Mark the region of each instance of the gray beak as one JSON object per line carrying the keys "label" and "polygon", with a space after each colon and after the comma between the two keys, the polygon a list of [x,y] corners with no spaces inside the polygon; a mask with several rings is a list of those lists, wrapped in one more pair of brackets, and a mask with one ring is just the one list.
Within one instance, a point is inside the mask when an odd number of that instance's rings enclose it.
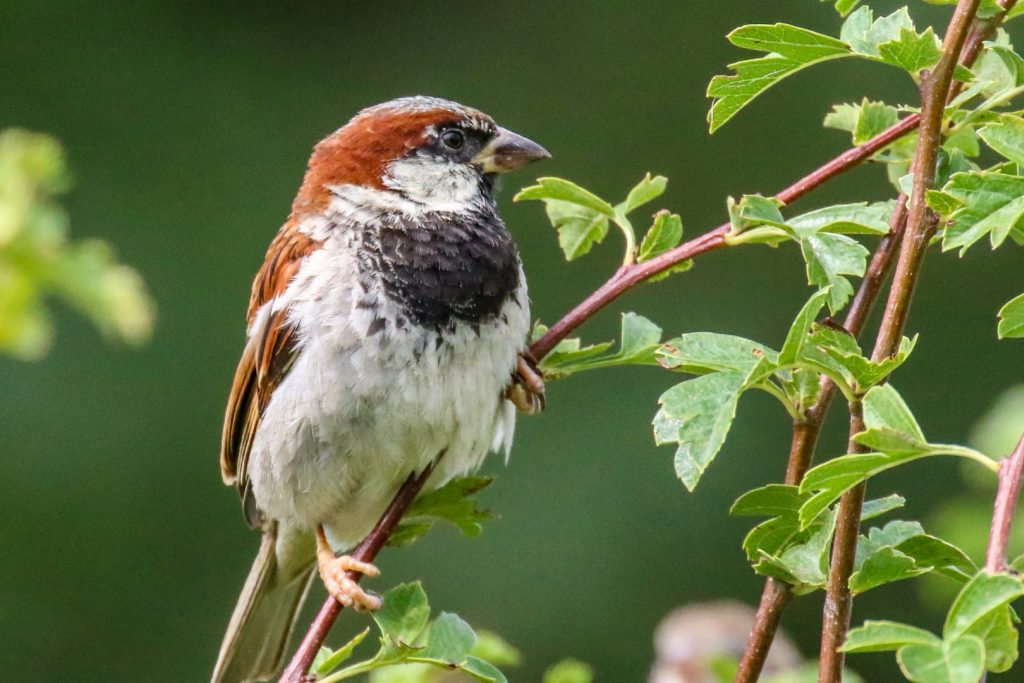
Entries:
{"label": "gray beak", "polygon": [[538,144],[524,137],[506,129],[499,127],[495,136],[480,152],[473,160],[485,173],[502,173],[520,168],[530,163],[551,157],[550,153]]}

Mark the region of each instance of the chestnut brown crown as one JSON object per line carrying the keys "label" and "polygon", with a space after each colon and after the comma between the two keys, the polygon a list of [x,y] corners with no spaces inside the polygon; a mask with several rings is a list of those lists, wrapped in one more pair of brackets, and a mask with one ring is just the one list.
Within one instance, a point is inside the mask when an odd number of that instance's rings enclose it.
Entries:
{"label": "chestnut brown crown", "polygon": [[388,181],[392,165],[404,159],[418,159],[426,163],[445,165],[455,172],[465,173],[469,170],[482,176],[509,171],[550,156],[543,147],[521,136],[496,125],[491,117],[475,109],[440,98],[418,96],[397,99],[362,110],[345,125],[317,144],[312,153],[303,183],[292,207],[292,218],[322,209],[331,198],[331,186],[354,185],[376,190],[395,189]]}

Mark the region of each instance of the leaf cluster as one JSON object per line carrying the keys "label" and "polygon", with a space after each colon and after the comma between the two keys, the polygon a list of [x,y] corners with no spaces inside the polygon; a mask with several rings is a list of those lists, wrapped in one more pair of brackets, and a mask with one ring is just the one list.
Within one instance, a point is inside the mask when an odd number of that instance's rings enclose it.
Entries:
{"label": "leaf cluster", "polygon": [[54,324],[46,303],[48,297],[55,297],[87,316],[106,336],[134,344],[148,340],[153,324],[154,306],[137,271],[116,262],[111,246],[100,240],[70,241],[67,215],[56,200],[70,185],[62,149],[57,141],[47,136],[16,129],[0,131],[0,351],[22,359],[36,359],[45,354],[54,340]]}

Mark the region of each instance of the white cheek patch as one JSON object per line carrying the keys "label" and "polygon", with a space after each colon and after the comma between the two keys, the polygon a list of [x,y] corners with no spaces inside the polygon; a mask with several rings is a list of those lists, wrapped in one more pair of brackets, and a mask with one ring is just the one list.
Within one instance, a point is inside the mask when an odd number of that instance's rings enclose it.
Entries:
{"label": "white cheek patch", "polygon": [[480,194],[480,178],[478,172],[468,165],[452,163],[446,160],[415,157],[395,160],[389,165],[383,181],[386,186],[402,193],[411,199],[431,204],[433,210],[446,211],[461,211]]}

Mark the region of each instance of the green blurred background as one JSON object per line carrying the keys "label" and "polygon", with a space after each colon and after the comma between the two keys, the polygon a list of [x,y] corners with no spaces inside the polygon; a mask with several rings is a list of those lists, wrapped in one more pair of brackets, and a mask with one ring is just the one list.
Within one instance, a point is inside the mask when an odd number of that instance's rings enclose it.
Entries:
{"label": "green blurred background", "polygon": [[[66,144],[76,185],[68,200],[74,235],[108,238],[145,277],[160,307],[155,338],[140,352],[105,344],[87,322],[62,310],[57,344],[48,358],[32,365],[0,358],[0,675],[78,681],[201,681],[208,673],[258,540],[243,523],[235,493],[221,485],[216,455],[224,402],[242,341],[249,285],[269,240],[285,217],[311,146],[364,106],[402,95],[433,93],[478,107],[551,149],[554,159],[507,180],[500,204],[522,248],[537,317],[550,323],[604,279],[619,259],[615,235],[591,257],[565,265],[539,205],[511,205],[511,194],[537,174],[566,176],[615,199],[649,170],[671,178],[663,204],[681,213],[691,236],[723,221],[725,196],[776,190],[846,147],[847,136],[820,127],[831,104],[869,96],[893,102],[914,100],[910,79],[879,66],[843,62],[819,67],[774,90],[712,138],[704,125],[706,82],[741,54],[722,38],[739,23],[782,20],[835,34],[839,22],[829,6],[812,0],[752,1],[303,3],[216,0],[112,2],[5,0],[0,8],[0,124],[50,132]],[[501,516],[473,541],[444,529],[409,549],[384,553],[377,589],[421,577],[434,605],[502,634],[527,656],[512,680],[534,681],[551,662],[571,654],[593,664],[601,681],[640,681],[650,664],[652,630],[664,613],[681,604],[729,596],[754,603],[763,582],[750,571],[738,544],[752,520],[728,518],[726,508],[739,492],[782,476],[790,428],[779,406],[757,395],[745,399],[729,441],[696,493],[688,495],[672,474],[672,450],[653,447],[650,426],[657,397],[673,380],[656,370],[625,369],[583,376],[550,386],[548,412],[521,422],[511,463],[485,466],[500,478],[484,499]],[[955,254],[930,256],[909,327],[923,339],[896,382],[934,441],[961,441],[998,392],[1024,376],[1024,344],[995,341],[995,310],[1022,289],[1020,253],[1011,246],[994,255],[979,246],[962,267]],[[615,336],[618,310],[638,310],[674,333],[699,330],[731,332],[777,345],[808,290],[797,250],[752,248],[703,256],[691,272],[630,294],[584,330],[592,341]],[[872,487],[875,494],[903,491],[911,515],[921,516],[965,487],[955,465],[910,465]],[[880,614],[935,628],[946,606],[902,585],[876,590],[857,603],[855,621]],[[880,168],[860,168],[801,203],[803,209],[841,200],[883,200],[891,195]],[[784,622],[806,653],[816,652],[820,596],[797,600]],[[890,655],[853,659],[868,681],[896,680]],[[838,410],[823,439],[823,455],[841,452],[846,424]],[[920,22],[944,20],[945,11],[911,0]],[[347,613],[335,638],[367,620]],[[898,3],[872,2],[879,11]]]}

